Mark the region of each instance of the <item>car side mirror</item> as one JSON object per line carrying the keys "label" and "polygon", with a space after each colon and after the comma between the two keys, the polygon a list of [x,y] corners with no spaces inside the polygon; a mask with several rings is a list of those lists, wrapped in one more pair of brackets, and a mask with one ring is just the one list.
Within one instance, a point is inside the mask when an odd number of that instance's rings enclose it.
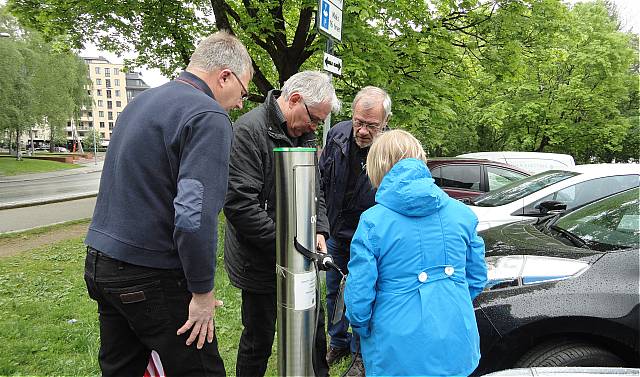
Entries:
{"label": "car side mirror", "polygon": [[539,210],[541,214],[545,215],[552,214],[556,214],[561,213],[565,211],[567,207],[566,203],[550,200],[552,201],[546,201],[539,204],[534,207]]}

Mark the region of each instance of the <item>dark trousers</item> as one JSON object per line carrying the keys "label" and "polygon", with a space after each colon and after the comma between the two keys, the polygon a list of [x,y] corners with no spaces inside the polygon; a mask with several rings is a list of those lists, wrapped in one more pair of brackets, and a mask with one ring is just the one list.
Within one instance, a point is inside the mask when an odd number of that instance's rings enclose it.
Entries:
{"label": "dark trousers", "polygon": [[211,344],[206,342],[202,349],[198,350],[195,344],[188,346],[184,345],[191,331],[177,337],[176,332],[187,320],[191,294],[186,287],[186,281],[182,270],[164,270],[138,266],[112,259],[89,247],[85,263],[85,279],[90,298],[97,300],[100,325],[100,342],[99,361],[103,376],[143,376],[152,350],[158,351],[166,376],[225,376],[224,364],[219,354],[216,336]]}
{"label": "dark trousers", "polygon": [[[326,272],[326,279],[327,297],[326,295],[328,318],[328,333],[330,337],[330,346],[334,348],[350,348],[352,353],[359,351],[359,338],[357,334],[348,333],[349,323],[344,314],[340,320],[335,324],[332,323],[331,318],[335,309],[337,295],[342,277],[337,271],[330,269]],[[331,238],[326,242],[328,252],[333,258],[334,263],[346,274],[348,273],[347,267],[350,256],[350,243]]]}
{"label": "dark trousers", "polygon": [[[258,294],[242,290],[242,305],[241,312],[244,329],[241,336],[237,355],[236,372],[237,376],[257,377],[265,375],[266,370],[274,339],[277,313],[276,308],[277,300],[276,293],[268,294]],[[328,376],[329,368],[326,362],[326,341],[324,321],[324,311],[321,304],[317,300],[320,310],[316,332],[313,363],[317,376]]]}

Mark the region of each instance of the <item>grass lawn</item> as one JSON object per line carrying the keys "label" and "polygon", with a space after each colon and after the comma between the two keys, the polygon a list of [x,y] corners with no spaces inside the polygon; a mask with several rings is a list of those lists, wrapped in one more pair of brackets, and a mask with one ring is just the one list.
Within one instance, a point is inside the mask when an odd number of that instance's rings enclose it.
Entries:
{"label": "grass lawn", "polygon": [[62,170],[71,169],[79,167],[78,165],[64,163],[53,161],[30,159],[23,159],[19,161],[14,158],[16,157],[0,157],[0,176],[9,176],[33,173],[38,173]]}
{"label": "grass lawn", "polygon": [[[99,343],[98,318],[96,304],[87,296],[83,276],[85,249],[82,238],[75,238],[45,246],[16,255],[0,259],[0,375],[59,375],[92,376],[100,374],[97,358]],[[222,248],[220,244],[216,277],[216,293],[218,298],[224,301],[224,307],[216,310],[216,328],[220,350],[228,375],[235,375],[235,361],[238,343],[242,329],[240,314],[241,295],[239,290],[231,286],[223,267]],[[274,340],[274,350],[268,366],[267,375],[277,376],[277,359]],[[340,376],[349,364],[344,361],[330,372],[335,376]],[[31,233],[25,233],[22,238],[35,236]],[[220,242],[224,239],[223,232],[220,232]]]}

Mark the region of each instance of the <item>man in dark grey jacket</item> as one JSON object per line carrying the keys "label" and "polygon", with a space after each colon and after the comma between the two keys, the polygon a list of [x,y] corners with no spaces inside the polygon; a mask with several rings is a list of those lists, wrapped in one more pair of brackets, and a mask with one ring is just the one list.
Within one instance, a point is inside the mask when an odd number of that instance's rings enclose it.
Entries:
{"label": "man in dark grey jacket", "polygon": [[[330,80],[323,72],[307,71],[295,74],[287,80],[281,91],[273,90],[269,92],[264,103],[241,117],[234,123],[234,138],[229,169],[229,184],[224,211],[227,220],[225,238],[225,266],[232,284],[242,290],[242,320],[244,328],[239,345],[236,369],[237,376],[264,376],[275,334],[276,312],[276,278],[275,271],[276,248],[274,147],[315,147],[315,131],[317,126],[331,111],[340,107]],[[315,365],[316,373],[321,376],[328,375],[328,366],[325,359],[326,347],[323,313],[321,312],[317,331]],[[317,179],[316,184],[318,196],[317,212],[317,246],[326,253],[325,239],[329,231],[324,202]]]}
{"label": "man in dark grey jacket", "polygon": [[252,63],[246,49],[238,39],[224,32],[219,32],[202,41],[191,57],[190,65],[177,79],[157,88],[149,89],[131,101],[118,118],[106,157],[94,214],[86,239],[88,250],[85,266],[85,278],[89,294],[98,304],[100,327],[100,343],[99,361],[103,376],[143,376],[152,349],[158,351],[166,375],[225,376],[225,369],[218,351],[213,319],[215,306],[220,305],[213,293],[217,242],[217,216],[222,207],[227,187],[229,153],[232,139],[232,127],[227,111],[242,106],[252,74]]}

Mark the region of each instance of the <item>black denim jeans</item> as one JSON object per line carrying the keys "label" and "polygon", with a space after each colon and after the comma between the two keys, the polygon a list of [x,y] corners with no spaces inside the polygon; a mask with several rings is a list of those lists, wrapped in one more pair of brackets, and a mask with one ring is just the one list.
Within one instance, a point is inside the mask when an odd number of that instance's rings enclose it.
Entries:
{"label": "black denim jeans", "polygon": [[166,376],[225,376],[224,365],[218,351],[217,336],[211,344],[206,342],[201,350],[197,350],[195,343],[187,347],[185,343],[191,331],[179,336],[175,333],[188,319],[188,307],[192,296],[186,286],[186,281],[182,270],[164,270],[134,265],[110,258],[92,248],[88,248],[85,263],[85,279],[90,298],[97,300],[100,325],[100,342],[99,361],[103,376],[143,376],[152,349],[159,354]]}
{"label": "black denim jeans", "polygon": [[[268,294],[258,294],[242,290],[242,305],[241,312],[244,329],[241,336],[238,350],[236,368],[236,377],[259,377],[265,374],[274,339],[277,313],[276,308],[276,293]],[[321,377],[328,376],[329,369],[326,359],[326,341],[324,317],[324,311],[319,299],[317,300],[320,310],[318,323],[317,327],[313,359],[313,364],[316,375]]]}

